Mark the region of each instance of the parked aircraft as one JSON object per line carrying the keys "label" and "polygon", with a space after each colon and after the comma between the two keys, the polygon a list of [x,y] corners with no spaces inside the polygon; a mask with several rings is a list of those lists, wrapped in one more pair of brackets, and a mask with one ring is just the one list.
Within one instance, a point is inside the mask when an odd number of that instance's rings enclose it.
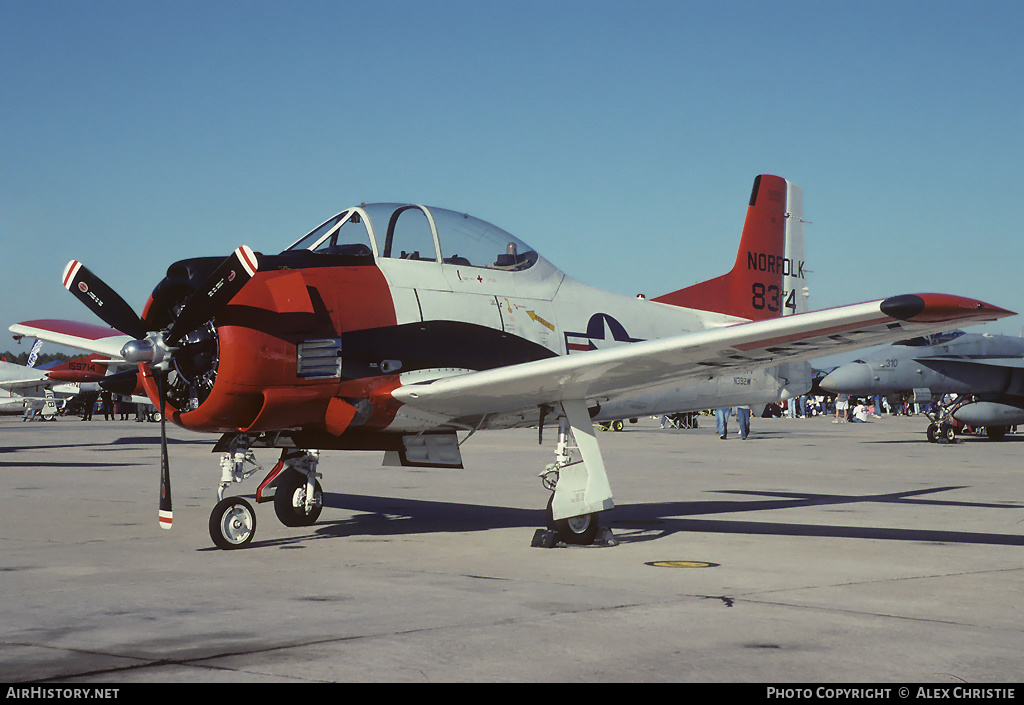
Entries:
{"label": "parked aircraft", "polygon": [[[62,283],[112,329],[60,321],[30,321],[10,329],[114,355],[138,364],[147,393],[181,427],[220,434],[222,479],[210,521],[211,539],[223,549],[248,545],[255,530],[256,513],[246,500],[224,492],[256,471],[253,448],[280,448],[280,460],[256,490],[257,501],[274,500],[278,519],[290,526],[312,525],[321,511],[319,452],[324,449],[385,451],[385,462],[417,466],[462,467],[457,433],[517,427],[557,426],[556,458],[542,472],[551,521],[566,542],[593,543],[600,513],[615,506],[593,425],[594,421],[777,398],[804,392],[810,387],[808,360],[843,349],[875,345],[964,322],[988,321],[1013,313],[975,300],[942,294],[911,294],[819,311],[805,311],[801,189],[777,176],[756,177],[735,264],[728,274],[649,300],[609,293],[572,280],[524,242],[497,227],[463,213],[419,205],[377,204],[346,208],[277,255],[258,255],[243,245],[227,258],[188,259],[172,264],[139,315],[110,288],[77,260],[69,263]],[[172,523],[169,464],[165,441],[161,455],[161,527]]]}
{"label": "parked aircraft", "polygon": [[78,392],[81,385],[98,382],[108,372],[99,355],[86,355],[64,363],[54,362],[41,367],[25,366],[0,360],[0,413],[22,413],[27,406],[37,409],[42,419],[49,420],[57,415],[55,399],[71,396]]}
{"label": "parked aircraft", "polygon": [[[1002,440],[1010,426],[1024,423],[1024,338],[986,334],[968,334],[961,329],[900,341],[833,370],[819,383],[824,390],[856,396],[885,395],[892,398],[912,394],[916,401],[936,402],[937,410],[929,413],[928,440],[943,438],[954,440],[955,428],[948,419],[976,427],[984,427],[989,439]],[[956,395],[951,402],[945,403],[946,395]]]}

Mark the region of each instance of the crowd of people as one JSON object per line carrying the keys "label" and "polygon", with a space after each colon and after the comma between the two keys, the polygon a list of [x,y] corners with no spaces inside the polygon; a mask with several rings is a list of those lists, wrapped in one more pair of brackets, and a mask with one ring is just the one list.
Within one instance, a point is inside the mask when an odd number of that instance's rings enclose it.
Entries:
{"label": "crowd of people", "polygon": [[[893,402],[884,397],[850,397],[846,395],[802,395],[796,398],[765,405],[760,417],[767,418],[786,417],[800,419],[823,415],[833,416],[833,423],[865,423],[871,418],[880,418],[884,415],[913,415],[932,412],[934,405],[930,403],[922,404],[914,401],[910,395]],[[745,440],[750,434],[751,406],[737,406],[707,410],[706,414],[715,416],[718,435],[723,440],[727,438],[729,417],[734,417],[737,422],[740,438]],[[661,420],[662,429],[666,427],[666,420],[671,416],[663,416]],[[695,428],[695,424],[687,427]]]}
{"label": "crowd of people", "polygon": [[139,404],[131,401],[130,397],[125,398],[107,391],[82,393],[81,408],[82,421],[92,421],[94,414],[103,413],[103,420],[124,420],[147,421],[152,419],[154,408],[151,404]]}
{"label": "crowd of people", "polygon": [[[92,421],[94,416],[102,413],[104,420],[122,420],[149,421],[154,420],[155,409],[152,404],[132,402],[130,397],[122,397],[108,391],[84,392],[72,398],[62,399],[57,402],[57,413],[62,416],[77,415],[84,421]],[[22,420],[27,421],[39,418],[35,408],[27,406]]]}

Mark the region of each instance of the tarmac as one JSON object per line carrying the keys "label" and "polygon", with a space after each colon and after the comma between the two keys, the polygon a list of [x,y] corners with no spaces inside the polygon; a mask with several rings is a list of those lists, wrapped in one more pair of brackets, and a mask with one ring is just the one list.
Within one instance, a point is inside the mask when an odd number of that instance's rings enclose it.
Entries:
{"label": "tarmac", "polygon": [[[168,426],[174,497],[174,529],[158,528],[159,424],[70,418],[25,424],[20,417],[1,417],[0,430],[0,683],[297,682],[633,682],[967,684],[1020,682],[1023,675],[1024,504],[1020,496],[1024,434],[994,443],[980,436],[942,445],[926,442],[924,417],[873,419],[867,424],[833,424],[830,419],[753,419],[752,437],[720,440],[707,416],[696,430],[662,430],[653,418],[599,435],[617,506],[601,518],[618,545],[547,548],[530,546],[548,496],[536,475],[553,459],[555,433],[549,430],[539,446],[537,429],[477,433],[463,447],[465,470],[381,468],[381,453],[324,452],[320,463],[326,507],[312,528],[284,528],[269,503],[257,506],[257,535],[247,550],[215,550],[207,529],[220,472],[210,437]],[[233,491],[251,497],[263,473],[258,473]],[[264,450],[256,458],[269,471],[277,452]]]}

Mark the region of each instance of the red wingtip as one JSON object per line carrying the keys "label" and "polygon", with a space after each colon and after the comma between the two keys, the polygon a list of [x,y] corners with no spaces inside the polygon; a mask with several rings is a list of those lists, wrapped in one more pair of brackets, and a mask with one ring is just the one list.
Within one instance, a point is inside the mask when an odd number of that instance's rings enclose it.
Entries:
{"label": "red wingtip", "polygon": [[955,295],[927,293],[901,295],[888,298],[881,303],[881,311],[890,317],[900,320],[928,323],[939,323],[947,321],[954,323],[992,321],[1017,314],[1015,312],[972,299]]}

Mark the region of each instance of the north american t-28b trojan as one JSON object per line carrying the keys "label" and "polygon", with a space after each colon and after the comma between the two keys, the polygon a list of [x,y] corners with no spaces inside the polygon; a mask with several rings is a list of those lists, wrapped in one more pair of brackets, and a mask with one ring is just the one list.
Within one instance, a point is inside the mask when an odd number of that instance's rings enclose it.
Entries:
{"label": "north american t-28b trojan", "polygon": [[[258,254],[243,245],[227,258],[196,258],[173,263],[139,315],[79,261],[68,263],[63,284],[114,330],[64,321],[31,321],[11,327],[14,332],[110,354],[137,364],[142,386],[166,418],[187,429],[223,434],[213,450],[222,452],[220,498],[210,518],[210,537],[222,548],[238,548],[252,541],[256,515],[250,502],[224,492],[254,472],[253,448],[280,448],[280,460],[256,490],[257,502],[273,498],[278,519],[290,526],[310,526],[322,511],[318,467],[321,450],[377,450],[389,464],[461,467],[459,431],[557,426],[555,459],[541,474],[549,491],[549,521],[567,543],[592,543],[598,529],[598,514],[613,508],[612,493],[592,423],[598,421],[776,400],[805,393],[811,386],[808,360],[843,348],[864,347],[1013,314],[976,300],[944,294],[903,295],[820,311],[807,311],[801,190],[781,177],[764,175],[755,179],[735,264],[727,274],[648,300],[606,292],[572,280],[517,237],[467,214],[418,205],[376,204],[347,208],[277,255]],[[172,523],[166,440],[161,462],[161,526]]]}

